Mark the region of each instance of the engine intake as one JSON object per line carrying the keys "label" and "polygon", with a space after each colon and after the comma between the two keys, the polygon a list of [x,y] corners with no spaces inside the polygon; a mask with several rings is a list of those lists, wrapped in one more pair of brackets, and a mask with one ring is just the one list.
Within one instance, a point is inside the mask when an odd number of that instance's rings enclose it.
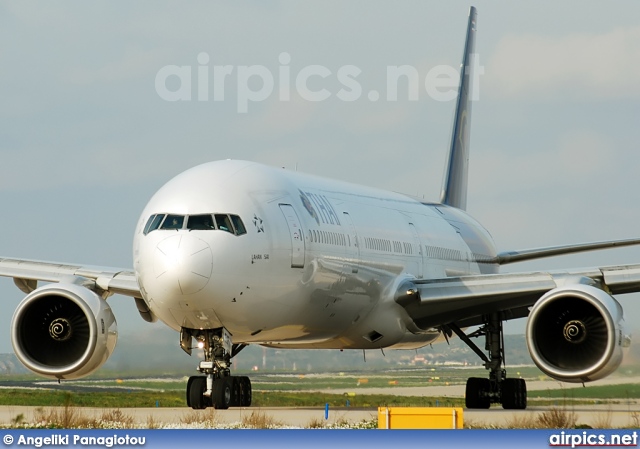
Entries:
{"label": "engine intake", "polygon": [[47,285],[37,289],[23,299],[15,311],[12,321],[12,343],[16,356],[29,370],[46,377],[61,379],[72,379],[85,376],[96,370],[105,363],[115,347],[117,339],[117,327],[115,318],[107,302],[91,290],[75,284],[67,283]]}
{"label": "engine intake", "polygon": [[526,331],[528,347],[533,361],[541,370],[554,379],[567,382],[581,382],[597,380],[608,375],[618,367],[622,360],[622,348],[629,339],[624,333],[624,324],[622,307],[613,297],[602,290],[592,286],[577,284],[551,290],[536,302],[530,313]]}

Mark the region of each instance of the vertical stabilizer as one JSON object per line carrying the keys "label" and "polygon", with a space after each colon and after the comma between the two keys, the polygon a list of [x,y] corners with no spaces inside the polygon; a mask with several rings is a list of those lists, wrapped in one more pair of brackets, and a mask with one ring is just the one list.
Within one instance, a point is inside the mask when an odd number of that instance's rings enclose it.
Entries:
{"label": "vertical stabilizer", "polygon": [[444,176],[441,198],[441,203],[465,210],[467,201],[467,187],[469,152],[470,130],[472,91],[471,93],[471,84],[473,80],[473,56],[475,45],[476,24],[477,12],[475,7],[470,7],[469,19],[463,58],[460,73],[460,83],[453,125],[449,156]]}

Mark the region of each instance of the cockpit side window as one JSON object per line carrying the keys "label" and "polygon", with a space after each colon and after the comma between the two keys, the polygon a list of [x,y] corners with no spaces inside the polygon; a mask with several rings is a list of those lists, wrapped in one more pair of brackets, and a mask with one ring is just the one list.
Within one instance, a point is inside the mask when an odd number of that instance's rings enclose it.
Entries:
{"label": "cockpit side window", "polygon": [[148,233],[151,225],[156,216],[155,214],[150,216],[144,228],[143,233],[145,235]]}
{"label": "cockpit side window", "polygon": [[215,219],[217,223],[218,229],[232,233],[234,233],[234,229],[231,221],[228,215],[224,214],[216,214]]}
{"label": "cockpit side window", "polygon": [[187,229],[192,230],[210,230],[215,229],[215,224],[213,218],[211,214],[204,214],[202,215],[192,215],[188,217],[187,225]]}
{"label": "cockpit side window", "polygon": [[185,217],[181,215],[168,215],[162,224],[161,229],[180,229],[183,227],[184,219]]}
{"label": "cockpit side window", "polygon": [[158,229],[163,220],[165,216],[165,214],[157,214],[150,217],[150,218],[146,226],[145,227],[144,233],[145,235],[152,231]]}
{"label": "cockpit side window", "polygon": [[247,232],[242,221],[240,217],[236,215],[230,215],[231,220],[235,228],[235,234],[238,235],[242,235],[247,233]]}

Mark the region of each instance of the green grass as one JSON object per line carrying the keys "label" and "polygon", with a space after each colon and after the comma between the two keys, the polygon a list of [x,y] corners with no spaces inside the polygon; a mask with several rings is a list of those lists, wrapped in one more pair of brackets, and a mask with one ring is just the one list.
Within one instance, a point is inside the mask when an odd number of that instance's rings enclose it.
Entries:
{"label": "green grass", "polygon": [[64,383],[67,385],[75,385],[87,387],[91,387],[94,386],[104,388],[102,387],[116,388],[120,389],[124,392],[132,392],[138,390],[161,391],[161,392],[175,390],[185,391],[188,380],[157,381],[153,381],[142,379],[125,379],[123,380],[68,381]]}
{"label": "green grass", "polygon": [[65,406],[65,401],[71,400],[73,405],[84,407],[103,407],[107,406],[111,408],[144,407],[155,407],[157,401],[161,407],[178,407],[187,406],[183,391],[179,393],[173,392],[134,392],[130,393],[122,392],[69,393],[64,391],[36,390],[21,389],[17,390],[0,390],[0,405],[29,406]]}
{"label": "green grass", "polygon": [[[446,367],[428,368],[427,367],[410,368],[357,372],[349,371],[319,374],[299,372],[235,372],[234,375],[249,375],[255,390],[282,391],[325,390],[329,389],[343,390],[339,393],[356,391],[361,388],[387,388],[392,389],[398,387],[419,387],[464,384],[470,376],[485,377],[487,372],[482,368],[463,369]],[[65,385],[71,386],[119,388],[124,391],[143,389],[158,391],[185,390],[188,377],[177,374],[170,376],[151,376],[147,378],[137,378],[116,373],[112,375],[99,377],[94,376],[80,380],[65,381]],[[527,379],[539,378],[540,372],[532,367],[513,368],[513,373]],[[13,376],[4,378],[8,381],[43,380],[32,376]]]}
{"label": "green grass", "polygon": [[[427,368],[422,366],[402,369],[352,372],[326,373],[322,374],[294,373],[248,373],[256,389],[274,391],[288,391],[338,389],[357,392],[358,388],[387,388],[392,389],[398,387],[420,387],[452,385],[464,385],[468,377],[487,377],[487,371],[481,367],[466,369],[446,367]],[[531,380],[538,379],[545,376],[535,367],[516,367],[509,370],[511,375]],[[394,386],[389,384],[395,382]]]}
{"label": "green grass", "polygon": [[[184,392],[170,391],[160,392],[134,391],[130,393],[110,392],[69,393],[64,391],[30,390],[21,389],[19,390],[0,390],[0,405],[29,406],[40,406],[44,407],[63,406],[70,400],[74,406],[89,407],[104,407],[106,403],[111,408],[155,407],[157,400],[160,407],[187,407]],[[366,408],[389,405],[398,406],[462,406],[463,398],[400,397],[392,395],[368,395],[346,396],[342,394],[305,393],[287,392],[266,392],[256,391],[253,396],[253,407],[281,407],[285,406],[310,407],[324,406],[327,402],[333,407],[343,407],[349,402],[351,407],[361,407]]]}
{"label": "green grass", "polygon": [[[464,369],[447,367],[417,367],[363,372],[349,371],[319,374],[295,372],[276,372],[234,373],[239,375],[248,374],[251,378],[254,390],[253,405],[259,407],[281,407],[288,406],[311,407],[324,406],[327,402],[333,407],[346,406],[347,399],[352,407],[368,408],[387,405],[402,406],[461,406],[464,398],[438,397],[398,396],[393,393],[396,387],[418,387],[446,385],[463,385],[469,376],[485,377],[487,372],[481,368]],[[175,374],[164,379],[156,377],[139,379],[116,376],[105,379],[92,378],[78,381],[64,381],[67,386],[119,388],[119,391],[78,391],[71,393],[73,405],[83,407],[110,407],[114,408],[147,407],[186,407],[185,393],[187,377]],[[558,403],[558,399],[579,400],[585,403],[640,399],[640,385],[622,384],[609,386],[529,391],[529,403],[537,405],[553,405]],[[50,389],[0,389],[0,405],[63,406],[66,392],[56,390],[53,383]],[[536,367],[513,367],[508,369],[511,376],[519,376],[528,380],[535,380],[544,378]],[[377,395],[361,394],[362,390],[368,388],[385,388],[384,394]],[[632,375],[638,373],[636,369],[619,370],[621,375]],[[33,376],[11,376],[11,381],[33,379]],[[394,380],[397,385],[389,385]]]}
{"label": "green grass", "polygon": [[543,398],[565,398],[606,399],[640,399],[640,385],[636,384],[619,384],[615,385],[593,386],[564,389],[557,389],[530,391],[528,394],[530,398],[538,397]]}
{"label": "green grass", "polygon": [[[81,407],[105,407],[123,409],[137,407],[156,407],[156,400],[159,407],[187,407],[184,392],[178,391],[153,392],[149,391],[115,392],[106,392],[70,393],[62,391],[38,390],[0,390],[0,405],[51,407],[70,405]],[[349,400],[349,407],[360,408],[375,408],[381,406],[426,407],[438,406],[459,407],[464,406],[464,399],[460,397],[397,396],[392,394],[347,396],[342,394],[255,391],[253,397],[252,407],[323,407],[327,403],[332,407],[346,407]],[[553,405],[558,402],[552,398],[532,399],[529,403],[537,405]],[[594,403],[591,400],[581,402]]]}
{"label": "green grass", "polygon": [[320,407],[328,404],[332,407],[346,407],[347,401],[350,407],[361,408],[375,408],[381,406],[402,406],[407,407],[412,406],[416,407],[439,406],[464,406],[464,398],[404,396],[396,396],[391,394],[379,395],[362,395],[348,396],[340,394],[282,392],[258,392],[253,395],[252,406],[261,407]]}

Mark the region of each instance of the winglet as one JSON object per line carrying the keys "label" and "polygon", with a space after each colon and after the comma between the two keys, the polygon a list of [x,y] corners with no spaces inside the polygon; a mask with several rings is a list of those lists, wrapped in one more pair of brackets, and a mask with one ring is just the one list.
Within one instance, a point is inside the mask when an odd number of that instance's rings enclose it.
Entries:
{"label": "winglet", "polygon": [[441,203],[464,210],[466,209],[470,130],[471,110],[471,101],[472,97],[471,86],[473,75],[472,57],[475,47],[475,42],[477,11],[473,5],[470,9],[467,33],[460,75],[460,83],[453,125],[450,149],[447,166],[445,171],[441,196]]}

